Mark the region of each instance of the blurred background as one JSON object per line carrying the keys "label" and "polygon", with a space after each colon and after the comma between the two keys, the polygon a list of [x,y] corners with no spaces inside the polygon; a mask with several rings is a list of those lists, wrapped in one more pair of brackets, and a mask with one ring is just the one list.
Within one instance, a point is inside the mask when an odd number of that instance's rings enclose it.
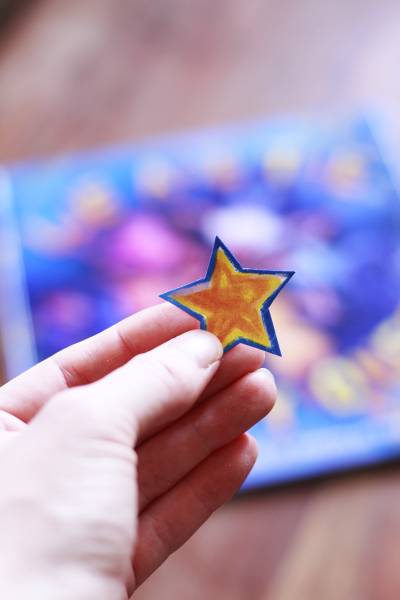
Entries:
{"label": "blurred background", "polygon": [[[400,455],[400,224],[397,184],[400,84],[399,3],[350,0],[330,3],[313,0],[288,1],[80,0],[0,0],[0,101],[1,299],[4,379],[63,346],[92,333],[135,310],[157,301],[157,294],[204,275],[214,234],[220,235],[244,266],[297,271],[272,312],[285,358],[268,361],[280,381],[281,396],[270,420],[255,431],[262,449],[258,465],[245,493],[221,510],[139,590],[136,598],[211,600],[392,600],[400,596],[400,473],[395,458]],[[361,468],[333,475],[344,467]]]}

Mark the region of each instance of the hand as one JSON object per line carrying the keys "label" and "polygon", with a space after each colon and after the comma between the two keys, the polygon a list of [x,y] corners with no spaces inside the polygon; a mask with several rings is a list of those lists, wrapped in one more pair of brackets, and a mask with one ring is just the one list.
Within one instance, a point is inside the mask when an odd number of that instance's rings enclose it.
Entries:
{"label": "hand", "polygon": [[220,342],[210,333],[193,329],[196,322],[189,316],[166,304],[148,309],[89,339],[64,350],[5,385],[0,392],[0,597],[9,600],[25,598],[52,599],[126,599],[165,559],[188,539],[213,511],[233,495],[246,477],[256,458],[256,443],[244,432],[271,409],[275,396],[273,377],[264,369],[259,369],[264,359],[263,352],[244,346],[237,346],[223,358]]}

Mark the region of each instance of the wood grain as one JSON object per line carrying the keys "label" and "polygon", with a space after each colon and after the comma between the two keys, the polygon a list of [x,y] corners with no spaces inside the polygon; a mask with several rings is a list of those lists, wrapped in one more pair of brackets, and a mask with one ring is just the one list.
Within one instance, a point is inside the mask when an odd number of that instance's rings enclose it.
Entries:
{"label": "wood grain", "polygon": [[[34,3],[0,38],[0,162],[46,156],[200,126],[281,113],[348,114],[360,108],[374,107],[388,116],[392,131],[397,133],[400,93],[400,49],[399,38],[400,4],[395,0],[339,0],[331,3],[318,0],[192,0],[45,0]],[[400,475],[396,466],[292,487],[236,501],[219,511],[201,531],[142,587],[136,597],[141,600],[397,600],[400,596]]]}

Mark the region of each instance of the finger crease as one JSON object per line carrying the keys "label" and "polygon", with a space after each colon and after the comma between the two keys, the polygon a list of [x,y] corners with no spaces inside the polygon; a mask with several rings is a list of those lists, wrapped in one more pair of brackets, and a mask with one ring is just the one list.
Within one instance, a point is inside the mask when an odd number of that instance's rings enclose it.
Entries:
{"label": "finger crease", "polygon": [[154,513],[149,512],[145,515],[147,520],[148,518],[150,526],[154,533],[155,537],[159,540],[160,544],[165,550],[168,551],[176,547],[172,543],[173,536],[171,527],[166,520],[158,519]]}
{"label": "finger crease", "polygon": [[92,382],[75,368],[71,366],[67,367],[57,358],[57,354],[53,358],[55,364],[62,377],[64,385],[68,388],[74,387],[79,384],[86,384]]}
{"label": "finger crease", "polygon": [[200,444],[204,447],[205,447],[207,455],[208,455],[214,450],[214,446],[210,441],[207,436],[202,430],[198,421],[198,420],[195,419],[192,423],[191,425],[192,431],[196,436],[200,442]]}
{"label": "finger crease", "polygon": [[117,327],[119,326],[115,327],[115,333],[123,351],[124,351],[131,357],[135,356],[136,351],[128,340],[128,339],[119,327]]}
{"label": "finger crease", "polygon": [[203,519],[205,515],[209,515],[216,509],[215,503],[210,502],[210,494],[204,491],[205,490],[201,491],[201,488],[196,488],[196,486],[192,486],[191,490],[191,494],[195,501],[203,511]]}

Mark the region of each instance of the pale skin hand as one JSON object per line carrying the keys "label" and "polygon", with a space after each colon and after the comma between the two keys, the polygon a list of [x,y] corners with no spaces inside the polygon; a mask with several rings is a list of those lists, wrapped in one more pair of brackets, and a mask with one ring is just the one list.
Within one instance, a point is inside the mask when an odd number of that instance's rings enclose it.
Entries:
{"label": "pale skin hand", "polygon": [[93,599],[126,600],[143,581],[173,552],[186,541],[215,510],[235,493],[254,463],[257,451],[252,437],[242,433],[269,412],[276,394],[272,376],[261,367],[264,357],[261,351],[238,345],[221,360],[221,347],[217,339],[209,333],[193,329],[197,322],[174,307],[165,304],[141,312],[92,338],[65,350],[0,388],[0,597],[9,600],[27,598],[44,600]]}

